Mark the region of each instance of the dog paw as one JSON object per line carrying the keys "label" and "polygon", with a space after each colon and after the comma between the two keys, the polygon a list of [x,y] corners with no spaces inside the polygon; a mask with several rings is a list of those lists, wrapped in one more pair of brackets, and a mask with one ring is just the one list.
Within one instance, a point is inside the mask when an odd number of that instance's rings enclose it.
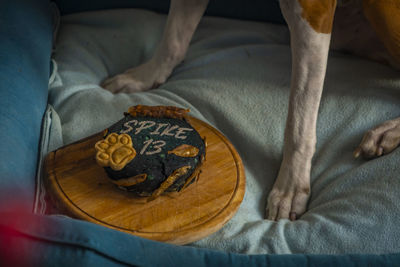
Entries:
{"label": "dog paw", "polygon": [[366,132],[359,146],[355,149],[354,154],[355,159],[361,155],[366,158],[373,158],[378,157],[391,152],[400,145],[400,118],[395,118],[397,119],[389,120],[374,128]]}
{"label": "dog paw", "polygon": [[132,145],[132,141],[130,136],[126,134],[119,134],[113,133],[108,135],[105,140],[98,141],[95,145],[96,152],[96,160],[99,165],[103,167],[111,167],[112,169],[117,171],[122,169],[136,156],[136,152]]}
{"label": "dog paw", "polygon": [[310,196],[310,168],[305,166],[311,165],[307,163],[302,166],[299,164],[287,164],[283,161],[278,176],[272,189],[268,197],[268,201],[266,211],[266,219],[276,221],[282,219],[289,219],[293,221],[299,218],[306,210],[308,200]]}
{"label": "dog paw", "polygon": [[123,73],[107,79],[102,82],[101,85],[104,89],[108,90],[113,93],[131,93],[149,90],[153,89],[158,87],[165,82],[171,73],[174,68],[166,64],[162,63],[158,63],[154,60],[151,60],[146,63],[134,68],[128,69]]}

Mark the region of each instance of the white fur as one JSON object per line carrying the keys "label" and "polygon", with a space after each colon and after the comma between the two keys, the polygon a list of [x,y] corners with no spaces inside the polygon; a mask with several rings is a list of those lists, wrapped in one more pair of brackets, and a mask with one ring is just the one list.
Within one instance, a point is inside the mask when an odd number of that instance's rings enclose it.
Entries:
{"label": "white fur", "polygon": [[288,114],[285,132],[283,159],[277,179],[268,197],[267,214],[269,220],[277,220],[290,217],[294,219],[305,212],[307,203],[310,193],[310,179],[311,163],[316,143],[316,125],[318,110],[324,82],[331,34],[318,33],[301,17],[302,9],[298,1],[288,0],[280,0],[281,9],[290,29],[292,54],[292,70],[291,89]]}
{"label": "white fur", "polygon": [[154,88],[165,82],[174,69],[184,58],[191,39],[200,20],[208,4],[208,0],[172,0],[169,13],[163,35],[162,39],[153,56],[149,61],[139,66],[129,69],[123,73],[107,79],[101,83],[102,87],[114,93],[124,92],[128,93],[148,90]]}

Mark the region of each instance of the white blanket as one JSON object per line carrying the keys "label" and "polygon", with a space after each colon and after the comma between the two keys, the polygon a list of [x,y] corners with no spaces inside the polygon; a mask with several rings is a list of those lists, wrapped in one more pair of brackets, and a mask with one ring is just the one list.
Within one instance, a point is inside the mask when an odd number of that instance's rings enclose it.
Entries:
{"label": "white blanket", "polygon": [[54,58],[58,65],[58,72],[49,92],[49,98],[61,121],[53,120],[52,140],[62,140],[52,147],[70,143],[104,129],[121,118],[122,114],[130,106],[138,104],[153,105],[173,105],[190,108],[193,115],[212,124],[226,135],[236,147],[244,162],[247,179],[245,198],[237,214],[218,232],[191,245],[232,252],[249,253],[383,253],[400,251],[400,167],[400,149],[390,154],[374,160],[353,159],[352,151],[357,146],[366,130],[386,120],[400,116],[400,75],[389,67],[355,57],[334,52],[330,55],[325,87],[319,112],[317,130],[318,142],[311,175],[312,195],[306,212],[296,223],[285,220],[274,222],[263,219],[266,199],[276,177],[282,156],[283,136],[288,103],[291,63],[288,31],[286,26],[209,17],[203,19],[193,39],[185,61],[175,69],[168,81],[158,89],[142,93],[114,95],[98,86],[102,80],[144,62],[150,58],[161,36],[166,16],[147,11],[126,9],[83,13],[62,17]]}

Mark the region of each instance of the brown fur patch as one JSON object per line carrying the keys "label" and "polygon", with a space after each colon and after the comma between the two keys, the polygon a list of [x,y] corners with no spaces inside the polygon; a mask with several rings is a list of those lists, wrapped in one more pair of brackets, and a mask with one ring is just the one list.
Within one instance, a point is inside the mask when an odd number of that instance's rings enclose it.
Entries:
{"label": "brown fur patch", "polygon": [[400,64],[400,0],[363,0],[363,7],[364,13],[373,28],[377,34],[392,57]]}
{"label": "brown fur patch", "polygon": [[327,34],[332,32],[332,28],[334,15],[337,2],[334,0],[298,0],[300,4],[303,9],[302,16],[306,21],[308,21],[311,26],[316,32],[321,33],[325,33]]}

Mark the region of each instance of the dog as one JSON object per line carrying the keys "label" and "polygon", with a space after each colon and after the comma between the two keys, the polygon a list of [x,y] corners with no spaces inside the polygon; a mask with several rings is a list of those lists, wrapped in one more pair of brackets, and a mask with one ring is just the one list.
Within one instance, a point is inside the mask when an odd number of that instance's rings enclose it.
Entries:
{"label": "dog", "polygon": [[[292,73],[288,115],[285,128],[283,158],[277,178],[269,195],[266,210],[266,218],[270,220],[290,219],[295,220],[305,212],[310,194],[310,177],[311,163],[316,144],[316,122],[326,71],[329,48],[348,52],[390,65],[400,71],[400,0],[280,0],[281,11],[287,23],[290,33],[292,57]],[[208,0],[172,0],[162,39],[152,58],[144,64],[105,80],[101,86],[114,93],[123,92],[136,92],[156,88],[166,81],[173,70],[184,58],[193,34],[208,4]],[[385,122],[367,132],[354,152],[354,157],[363,156],[367,158],[379,157],[394,150],[400,144],[400,117]]]}

